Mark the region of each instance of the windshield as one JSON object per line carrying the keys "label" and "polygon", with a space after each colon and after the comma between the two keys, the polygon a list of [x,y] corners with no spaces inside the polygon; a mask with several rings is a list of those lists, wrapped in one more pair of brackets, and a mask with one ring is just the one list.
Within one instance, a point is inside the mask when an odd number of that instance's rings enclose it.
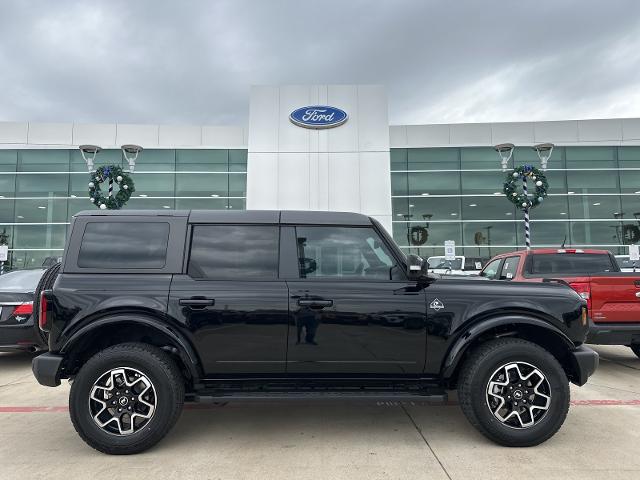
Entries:
{"label": "windshield", "polygon": [[453,260],[446,260],[445,257],[431,257],[427,259],[429,269],[443,269],[460,270],[462,265],[462,257],[457,257]]}
{"label": "windshield", "polygon": [[7,273],[0,276],[0,291],[9,292],[9,291],[16,292],[35,292],[38,283],[45,270],[43,269],[35,269],[31,270],[18,270]]}

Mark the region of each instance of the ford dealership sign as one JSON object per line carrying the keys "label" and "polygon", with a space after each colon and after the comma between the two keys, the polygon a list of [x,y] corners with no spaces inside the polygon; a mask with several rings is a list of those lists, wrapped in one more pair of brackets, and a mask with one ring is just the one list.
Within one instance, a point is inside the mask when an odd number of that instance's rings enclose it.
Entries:
{"label": "ford dealership sign", "polygon": [[293,111],[290,115],[291,122],[298,126],[306,128],[319,129],[336,127],[346,122],[348,118],[347,113],[341,109],[329,106],[321,106],[308,106],[299,108]]}

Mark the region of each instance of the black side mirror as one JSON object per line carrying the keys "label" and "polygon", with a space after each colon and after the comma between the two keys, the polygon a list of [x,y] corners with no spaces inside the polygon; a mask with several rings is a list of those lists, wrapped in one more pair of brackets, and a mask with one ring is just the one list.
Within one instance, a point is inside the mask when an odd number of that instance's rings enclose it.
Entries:
{"label": "black side mirror", "polygon": [[420,256],[412,254],[408,254],[406,258],[407,260],[407,275],[410,280],[416,280],[423,276],[424,274],[423,270],[424,266],[424,261]]}

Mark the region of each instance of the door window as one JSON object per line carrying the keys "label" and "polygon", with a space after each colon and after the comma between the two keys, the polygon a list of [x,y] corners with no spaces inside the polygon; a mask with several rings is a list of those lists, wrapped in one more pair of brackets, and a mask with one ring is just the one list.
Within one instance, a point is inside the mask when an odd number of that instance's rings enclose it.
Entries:
{"label": "door window", "polygon": [[188,274],[194,278],[219,279],[232,279],[245,281],[271,279],[276,278],[278,274],[278,227],[274,226],[244,225],[198,225],[193,227],[193,232],[188,269]]}
{"label": "door window", "polygon": [[499,265],[502,260],[501,258],[499,259],[493,260],[493,261],[486,265],[484,269],[480,274],[482,276],[490,279],[494,279],[497,278],[498,271]]}
{"label": "door window", "polygon": [[400,273],[390,252],[373,228],[303,226],[296,229],[299,270],[301,278],[351,278],[381,280],[395,279]]}
{"label": "door window", "polygon": [[516,274],[520,259],[519,255],[506,258],[502,267],[500,277],[501,280],[510,280],[514,278]]}

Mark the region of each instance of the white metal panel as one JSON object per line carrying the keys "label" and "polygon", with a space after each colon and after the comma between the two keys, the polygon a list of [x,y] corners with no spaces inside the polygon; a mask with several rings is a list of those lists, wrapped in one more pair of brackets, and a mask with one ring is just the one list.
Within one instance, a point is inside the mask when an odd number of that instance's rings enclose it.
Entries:
{"label": "white metal panel", "polygon": [[360,197],[360,182],[359,173],[360,165],[359,154],[356,152],[330,152],[328,155],[328,172],[329,210],[336,211],[344,211],[361,212]]}
{"label": "white metal panel", "polygon": [[242,147],[246,146],[244,135],[244,130],[242,127],[234,126],[207,126],[202,126],[202,145],[208,147],[216,147],[223,148],[232,146],[233,147]]}
{"label": "white metal panel", "polygon": [[406,126],[407,144],[408,147],[446,146],[450,144],[450,124],[434,124],[432,125],[410,125]]}
{"label": "white metal panel", "polygon": [[272,86],[257,86],[251,88],[248,143],[249,151],[268,152],[278,152],[279,107],[279,88]]}
{"label": "white metal panel", "polygon": [[546,142],[559,143],[566,142],[564,143],[578,142],[578,128],[577,121],[550,121],[546,122],[534,122],[534,133],[535,143],[542,143]]}
{"label": "white metal panel", "polygon": [[24,122],[0,122],[0,144],[26,144],[28,140],[28,123]]}
{"label": "white metal panel", "polygon": [[30,123],[29,126],[28,139],[28,143],[32,144],[49,145],[72,145],[72,123]]}
{"label": "white metal panel", "polygon": [[640,140],[640,118],[634,118],[632,119],[622,119],[622,136],[624,141],[633,140]]}
{"label": "white metal panel", "polygon": [[183,146],[198,146],[202,145],[202,131],[201,127],[195,126],[160,125],[159,130],[159,144],[162,146],[174,146],[178,147]]}
{"label": "white metal panel", "polygon": [[456,145],[491,145],[492,141],[490,124],[450,124],[450,143]]}
{"label": "white metal panel", "polygon": [[278,209],[278,153],[272,153],[250,152],[248,157],[247,194],[246,204],[248,209]]}
{"label": "white metal panel", "polygon": [[407,126],[390,126],[389,128],[390,148],[407,148]]}
{"label": "white metal panel", "polygon": [[329,85],[327,88],[327,104],[331,106],[339,108],[345,111],[349,117],[347,122],[336,128],[325,129],[325,134],[328,140],[327,147],[329,152],[353,152],[358,151],[358,137],[359,131],[358,119],[359,119],[357,98],[358,90],[355,85]]}
{"label": "white metal panel", "polygon": [[491,124],[492,134],[492,139],[491,143],[494,145],[504,143],[512,143],[518,145],[526,144],[527,145],[532,145],[535,143],[534,134],[534,126],[532,122],[506,122],[504,123],[495,123]]}
{"label": "white metal panel", "polygon": [[278,154],[278,179],[277,183],[278,197],[278,209],[305,210],[310,210],[310,205],[309,185],[310,179],[310,168],[309,153],[296,152],[296,153],[285,152]]}
{"label": "white metal panel", "polygon": [[289,116],[294,110],[311,104],[311,87],[307,86],[297,86],[291,86],[281,87],[279,91],[279,111],[278,122],[279,126],[278,133],[278,152],[309,152],[310,135],[314,132],[312,130],[300,127],[295,125],[290,121]]}
{"label": "white metal panel", "polygon": [[390,156],[388,152],[360,152],[359,172],[360,198],[361,212],[370,215],[386,215],[391,213],[391,197]]}
{"label": "white metal panel", "polygon": [[131,144],[139,145],[145,148],[158,147],[159,129],[158,125],[125,124],[118,124],[117,126],[116,145]]}
{"label": "white metal panel", "polygon": [[116,124],[73,124],[73,134],[72,143],[75,145],[81,145],[86,144],[97,145],[102,147],[115,146],[116,144]]}
{"label": "white metal panel", "polygon": [[389,151],[388,103],[386,93],[384,87],[380,85],[357,85],[357,104],[358,150],[362,152],[365,151]]}
{"label": "white metal panel", "polygon": [[578,141],[619,141],[622,137],[622,121],[619,119],[601,119],[599,120],[582,120],[578,121]]}

